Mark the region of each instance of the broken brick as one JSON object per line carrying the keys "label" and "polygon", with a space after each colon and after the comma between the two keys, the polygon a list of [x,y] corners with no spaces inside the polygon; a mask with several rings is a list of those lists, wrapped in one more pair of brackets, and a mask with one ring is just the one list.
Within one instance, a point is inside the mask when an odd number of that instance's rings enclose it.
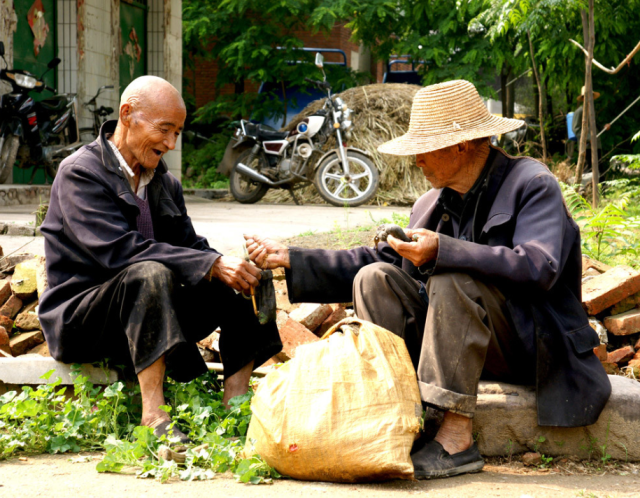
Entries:
{"label": "broken brick", "polygon": [[540,453],[536,452],[526,452],[522,457],[522,461],[525,466],[536,466],[541,464],[542,462],[542,458]]}
{"label": "broken brick", "polygon": [[0,326],[0,350],[1,350],[10,355],[12,354],[11,352],[10,343],[10,339],[6,329],[5,328]]}
{"label": "broken brick", "polygon": [[0,309],[0,315],[3,315],[12,319],[15,317],[22,307],[23,303],[19,298],[14,295],[12,295]]}
{"label": "broken brick", "polygon": [[3,280],[0,284],[0,306],[1,306],[8,300],[11,295],[11,290],[10,281],[6,280]]}
{"label": "broken brick", "polygon": [[615,363],[605,362],[601,362],[602,366],[603,366],[606,373],[606,374],[611,375],[615,375],[619,374],[619,366]]}
{"label": "broken brick", "polygon": [[29,299],[36,294],[37,290],[36,271],[39,265],[39,261],[36,258],[17,264],[15,268],[11,283],[11,287],[14,295],[24,301]]}
{"label": "broken brick", "polygon": [[635,354],[635,350],[630,346],[625,346],[609,353],[607,358],[607,362],[612,363],[618,363],[618,364],[626,362],[633,358]]}
{"label": "broken brick", "polygon": [[296,321],[311,331],[315,330],[332,314],[333,310],[329,304],[307,303],[303,303],[300,307],[292,311],[289,316],[292,319]]}
{"label": "broken brick", "polygon": [[10,344],[11,350],[14,356],[20,356],[45,341],[42,331],[34,331],[32,332],[25,332],[10,339]]}
{"label": "broken brick", "polygon": [[611,269],[611,267],[607,265],[589,257],[582,255],[582,269],[583,273],[589,269],[594,269],[601,273],[605,273],[607,271]]}
{"label": "broken brick", "polygon": [[216,331],[212,332],[209,336],[202,340],[197,343],[198,345],[211,351],[220,352],[219,345],[220,333],[220,329],[216,329]]}
{"label": "broken brick", "polygon": [[283,347],[282,352],[277,355],[278,359],[282,361],[286,361],[291,358],[295,357],[295,351],[298,346],[309,343],[319,341],[319,338],[308,329],[288,316],[286,312],[279,310],[277,313],[277,317],[276,321]]}
{"label": "broken brick", "polygon": [[604,321],[605,328],[611,333],[615,335],[628,335],[640,332],[640,309],[635,309],[623,313],[606,317]]}
{"label": "broken brick", "polygon": [[618,303],[613,306],[610,311],[611,315],[620,314],[633,309],[640,305],[640,291],[622,300]]}
{"label": "broken brick", "polygon": [[329,316],[315,332],[318,337],[322,337],[332,327],[343,319],[347,317],[346,311],[343,307],[339,306],[334,309],[333,313]]}
{"label": "broken brick", "polygon": [[0,315],[0,327],[2,327],[9,333],[13,330],[14,321],[10,318],[3,315]]}
{"label": "broken brick", "polygon": [[21,312],[16,318],[15,322],[15,326],[19,329],[24,331],[41,330],[40,322],[38,317],[35,313],[29,312]]}
{"label": "broken brick", "polygon": [[630,267],[621,265],[615,267],[596,277],[592,278],[583,284],[582,288],[583,304],[589,315],[595,315],[621,301],[627,297],[640,291],[640,273]]}
{"label": "broken brick", "polygon": [[49,351],[48,344],[45,342],[41,344],[28,351],[27,354],[36,354],[45,357],[49,357],[51,356]]}
{"label": "broken brick", "polygon": [[597,347],[593,349],[594,353],[598,358],[601,362],[606,361],[608,360],[608,356],[606,344],[601,344]]}

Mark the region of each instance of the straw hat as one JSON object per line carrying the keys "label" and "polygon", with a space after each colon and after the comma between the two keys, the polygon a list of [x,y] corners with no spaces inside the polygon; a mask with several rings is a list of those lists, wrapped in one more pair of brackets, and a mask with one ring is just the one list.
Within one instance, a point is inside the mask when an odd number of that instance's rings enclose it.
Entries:
{"label": "straw hat", "polygon": [[[578,96],[576,100],[579,102],[583,102],[586,88],[585,86],[582,86],[581,93],[582,94]],[[598,92],[594,91],[593,93],[594,99],[595,100],[599,98],[601,94]]]}
{"label": "straw hat", "polygon": [[502,118],[490,114],[473,84],[464,80],[456,80],[424,87],[417,92],[413,101],[409,129],[406,134],[379,146],[378,151],[382,153],[403,156],[430,152],[475,139],[501,134],[518,129],[525,123],[521,120]]}

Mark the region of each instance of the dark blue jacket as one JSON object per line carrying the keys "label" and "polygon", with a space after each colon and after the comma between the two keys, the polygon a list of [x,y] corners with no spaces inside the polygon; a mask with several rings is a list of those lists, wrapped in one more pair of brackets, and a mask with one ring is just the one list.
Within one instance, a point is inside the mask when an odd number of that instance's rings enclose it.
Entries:
{"label": "dark blue jacket", "polygon": [[45,238],[45,247],[48,288],[40,300],[39,315],[51,354],[56,359],[64,362],[66,357],[77,358],[77,350],[82,347],[82,341],[67,327],[77,307],[83,299],[90,299],[98,287],[132,264],[147,261],[161,262],[174,272],[180,282],[186,285],[194,285],[201,281],[220,254],[210,247],[205,238],[197,236],[187,213],[180,183],[167,169],[162,159],[147,189],[147,196],[151,209],[155,239],[147,240],[137,231],[136,219],[140,212],[133,192],[111,148],[106,142],[106,135],[114,132],[117,121],[109,121],[102,126],[99,139],[83,147],[62,162],[52,187],[49,209],[41,231]]}
{"label": "dark blue jacket", "polygon": [[342,251],[290,249],[291,269],[286,272],[289,296],[292,302],[352,302],[352,282],[361,267],[377,261],[387,262],[401,267],[418,281],[426,282],[430,273],[463,272],[485,280],[499,287],[505,296],[515,329],[530,354],[536,357],[536,376],[539,424],[547,426],[583,426],[595,423],[611,392],[610,381],[592,349],[599,344],[598,336],[591,328],[581,305],[581,254],[579,229],[566,210],[560,188],[555,178],[543,164],[529,158],[513,158],[500,149],[493,148],[488,162],[486,178],[476,184],[478,201],[473,203],[467,224],[448,214],[445,191],[436,189],[426,192],[413,206],[409,227],[428,229],[439,233],[440,246],[435,263],[422,268],[423,274],[409,261],[400,257],[388,244],[380,244],[379,254],[366,247]]}

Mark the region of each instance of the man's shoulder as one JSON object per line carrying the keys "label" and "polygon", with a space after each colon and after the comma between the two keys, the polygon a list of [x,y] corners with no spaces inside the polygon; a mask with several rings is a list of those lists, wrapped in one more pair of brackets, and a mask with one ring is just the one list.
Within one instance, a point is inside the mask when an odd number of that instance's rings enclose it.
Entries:
{"label": "man's shoulder", "polygon": [[60,173],[67,172],[76,168],[83,168],[92,170],[99,166],[102,166],[102,161],[99,147],[95,141],[79,148],[78,150],[71,155],[65,158],[60,164],[58,170]]}
{"label": "man's shoulder", "polygon": [[413,206],[412,211],[417,212],[422,212],[426,210],[430,206],[436,202],[442,191],[441,189],[431,189],[417,199]]}
{"label": "man's shoulder", "polygon": [[510,184],[516,183],[524,187],[531,183],[531,181],[537,178],[543,178],[554,184],[558,184],[557,179],[545,164],[538,160],[527,156],[512,156],[499,149],[499,151],[506,159],[510,164],[510,170],[507,176]]}

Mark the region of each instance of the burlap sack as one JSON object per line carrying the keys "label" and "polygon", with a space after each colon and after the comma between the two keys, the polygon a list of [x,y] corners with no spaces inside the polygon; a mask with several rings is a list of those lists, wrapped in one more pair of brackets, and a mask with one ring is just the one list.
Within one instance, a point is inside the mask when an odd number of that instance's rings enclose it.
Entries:
{"label": "burlap sack", "polygon": [[413,477],[410,449],[420,426],[421,406],[415,371],[403,340],[389,331],[368,322],[348,317],[330,330],[322,341],[297,347],[295,358],[262,379],[252,402],[253,415],[247,435],[246,455],[256,452],[280,473],[297,479],[340,482],[370,481]]}

